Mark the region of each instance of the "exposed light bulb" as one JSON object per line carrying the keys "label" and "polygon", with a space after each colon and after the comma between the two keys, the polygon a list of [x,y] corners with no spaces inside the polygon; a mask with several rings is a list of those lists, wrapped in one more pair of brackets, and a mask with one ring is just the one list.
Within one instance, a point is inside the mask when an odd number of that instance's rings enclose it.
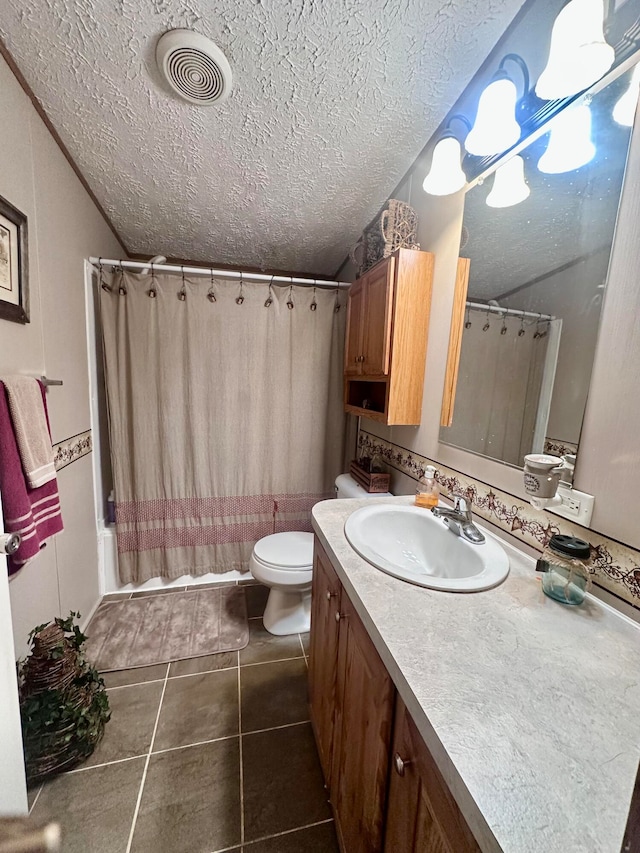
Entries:
{"label": "exposed light bulb", "polygon": [[488,206],[496,208],[503,208],[515,205],[525,200],[530,194],[530,188],[526,182],[524,174],[524,160],[520,155],[516,155],[509,160],[496,170],[492,189],[485,202]]}
{"label": "exposed light bulb", "polygon": [[555,19],[552,31],[549,55],[546,66],[536,84],[535,91],[540,99],[550,100],[568,97],[584,90],[603,76],[613,64],[616,52],[606,41],[604,35],[604,0],[571,0],[561,11]]}
{"label": "exposed light bulb", "polygon": [[445,137],[438,142],[434,149],[431,168],[423,183],[423,190],[432,195],[444,196],[454,193],[463,188],[466,183],[466,176],[461,167],[461,160],[462,152],[460,143],[455,137]]}
{"label": "exposed light bulb", "polygon": [[584,104],[563,110],[550,124],[550,135],[547,149],[538,162],[538,168],[542,173],[558,174],[578,169],[590,161],[595,154],[596,149],[591,139],[591,112],[589,106]]}
{"label": "exposed light bulb", "polygon": [[640,89],[640,63],[635,66],[628,88],[626,91],[619,99],[615,105],[612,114],[615,121],[619,124],[628,127],[633,125]]}
{"label": "exposed light bulb", "polygon": [[517,90],[513,81],[505,75],[494,80],[485,88],[480,97],[475,122],[465,141],[465,148],[471,154],[478,156],[488,156],[505,151],[519,140],[522,131],[514,116],[517,103]]}

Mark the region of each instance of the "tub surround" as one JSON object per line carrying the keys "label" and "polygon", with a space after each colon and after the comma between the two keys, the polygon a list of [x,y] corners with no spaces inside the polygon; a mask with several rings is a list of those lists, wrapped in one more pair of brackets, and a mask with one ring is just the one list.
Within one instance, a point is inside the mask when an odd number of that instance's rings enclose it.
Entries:
{"label": "tub surround", "polygon": [[409,476],[417,481],[428,464],[437,468],[436,477],[443,495],[462,494],[472,499],[474,515],[491,523],[520,542],[541,552],[552,536],[559,533],[575,536],[589,542],[592,548],[593,571],[592,580],[595,585],[631,607],[640,618],[640,551],[554,514],[536,510],[526,501],[424,456],[361,429],[358,436],[358,452],[364,455],[378,455],[393,469]]}
{"label": "tub surround", "polygon": [[[452,594],[420,588],[383,574],[358,556],[345,540],[343,529],[346,518],[368,500],[333,501],[317,504],[312,511],[314,529],[465,818],[483,850],[525,853],[544,849],[548,853],[620,851],[640,754],[636,721],[640,712],[640,661],[637,653],[640,634],[632,622],[592,597],[580,608],[565,607],[543,596],[533,560],[506,543],[512,571],[504,584],[490,591],[470,594]],[[389,498],[390,503],[411,505],[413,497]]]}

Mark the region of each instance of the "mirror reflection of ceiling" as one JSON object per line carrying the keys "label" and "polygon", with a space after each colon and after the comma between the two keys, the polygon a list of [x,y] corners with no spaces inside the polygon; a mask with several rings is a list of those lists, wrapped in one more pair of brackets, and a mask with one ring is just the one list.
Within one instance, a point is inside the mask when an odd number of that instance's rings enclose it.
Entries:
{"label": "mirror reflection of ceiling", "polygon": [[[404,0],[395,3],[388,0],[269,0],[117,0],[7,0],[1,5],[0,34],[36,96],[130,251],[251,266],[333,274],[365,226],[373,218],[519,10],[524,0]],[[214,40],[231,62],[234,80],[231,98],[219,106],[196,108],[181,101],[162,85],[154,59],[155,42],[163,32],[176,27],[193,29]]]}
{"label": "mirror reflection of ceiling", "polygon": [[631,72],[627,72],[594,96],[592,103],[592,139],[596,147],[595,157],[578,170],[562,174],[544,174],[538,170],[537,163],[547,147],[549,134],[545,134],[520,153],[525,162],[525,178],[531,190],[529,197],[519,204],[505,208],[491,208],[485,202],[493,183],[493,176],[467,193],[465,202],[462,256],[471,258],[468,297],[475,300],[497,299],[514,289],[541,279],[566,265],[611,243],[623,179],[631,129],[618,125],[612,118],[613,106],[628,86]]}

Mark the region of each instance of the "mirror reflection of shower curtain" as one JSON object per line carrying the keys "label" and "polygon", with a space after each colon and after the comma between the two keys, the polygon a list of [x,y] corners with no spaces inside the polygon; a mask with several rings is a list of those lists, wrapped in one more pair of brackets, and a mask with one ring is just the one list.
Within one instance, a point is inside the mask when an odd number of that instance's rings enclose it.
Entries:
{"label": "mirror reflection of shower curtain", "polygon": [[[548,419],[548,405],[553,383],[549,381],[549,369],[545,370],[549,337],[533,338],[537,327],[530,317],[524,324],[524,335],[519,335],[522,319],[514,315],[489,314],[490,329],[482,330],[488,319],[486,313],[472,308],[469,314],[472,326],[463,332],[453,423],[451,427],[442,429],[441,436],[447,443],[521,467],[526,453],[544,451],[537,434],[542,431],[538,412],[545,412]],[[543,400],[541,395],[545,373],[546,377]],[[534,433],[541,447],[534,446]],[[508,330],[501,335],[503,326]]]}
{"label": "mirror reflection of shower curtain", "polygon": [[338,295],[342,310],[335,313],[336,291],[299,287],[272,287],[272,302],[267,308],[268,287],[245,281],[240,305],[238,284],[222,281],[211,282],[216,301],[208,299],[209,279],[186,278],[184,288],[180,275],[155,275],[155,298],[150,298],[151,277],[121,271],[105,278],[112,283],[111,292],[100,291],[111,452],[115,490],[119,572],[122,583],[139,583],[156,576],[169,578],[247,568],[254,541],[270,533],[291,530],[310,530],[310,509],[317,501],[333,495],[333,479],[342,470],[345,420],[342,404],[342,368],[346,293]]}

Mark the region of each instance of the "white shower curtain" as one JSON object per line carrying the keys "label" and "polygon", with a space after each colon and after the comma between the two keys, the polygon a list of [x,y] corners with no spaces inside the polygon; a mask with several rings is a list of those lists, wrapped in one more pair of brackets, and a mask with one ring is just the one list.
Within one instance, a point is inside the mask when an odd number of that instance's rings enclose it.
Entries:
{"label": "white shower curtain", "polygon": [[157,576],[169,578],[246,568],[254,542],[264,535],[285,530],[310,530],[310,510],[314,503],[333,494],[333,482],[343,463],[344,421],[341,386],[346,294],[307,287],[272,287],[254,283],[238,283],[167,274],[151,276],[119,271],[106,278],[112,289],[100,291],[111,452],[116,502],[116,528],[121,582],[139,583]]}

